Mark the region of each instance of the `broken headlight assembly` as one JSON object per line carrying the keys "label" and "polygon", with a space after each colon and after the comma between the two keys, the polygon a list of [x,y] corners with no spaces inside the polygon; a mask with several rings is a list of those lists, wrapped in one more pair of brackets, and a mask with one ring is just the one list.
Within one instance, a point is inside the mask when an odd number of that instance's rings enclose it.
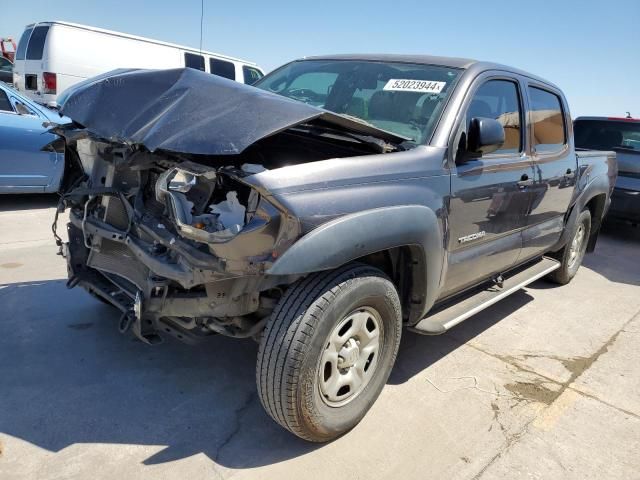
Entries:
{"label": "broken headlight assembly", "polygon": [[[155,184],[155,199],[166,207],[167,215],[173,223],[178,234],[184,238],[208,245],[210,251],[219,257],[231,260],[249,257],[274,257],[274,246],[289,237],[291,233],[289,228],[280,231],[281,213],[253,188],[241,182],[237,176],[228,172],[207,170],[196,164],[184,163],[179,166],[168,169],[159,176]],[[250,238],[247,242],[239,239],[246,235]],[[226,244],[237,237],[232,246]]]}
{"label": "broken headlight assembly", "polygon": [[[239,233],[245,225],[247,208],[239,202],[237,191],[227,191],[225,200],[212,204],[211,199],[218,183],[218,175],[214,172],[196,173],[179,168],[172,168],[160,175],[155,186],[155,193],[156,199],[167,207],[169,215],[180,233],[187,238],[204,243],[215,243],[229,240]],[[257,194],[252,190],[252,201],[254,209],[257,199]]]}

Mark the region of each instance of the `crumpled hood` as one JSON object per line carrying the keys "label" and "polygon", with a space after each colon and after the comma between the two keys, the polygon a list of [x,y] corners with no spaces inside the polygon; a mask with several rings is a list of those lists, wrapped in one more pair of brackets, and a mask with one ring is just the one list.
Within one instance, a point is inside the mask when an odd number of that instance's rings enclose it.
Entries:
{"label": "crumpled hood", "polygon": [[402,142],[404,138],[304,103],[214,75],[188,68],[163,70],[120,69],[97,76],[77,84],[64,92],[59,99],[60,112],[81,125],[94,134],[112,141],[144,145],[149,151],[162,150],[191,154],[222,155],[238,154],[257,141],[294,126],[316,120],[355,133],[373,136],[387,141]]}

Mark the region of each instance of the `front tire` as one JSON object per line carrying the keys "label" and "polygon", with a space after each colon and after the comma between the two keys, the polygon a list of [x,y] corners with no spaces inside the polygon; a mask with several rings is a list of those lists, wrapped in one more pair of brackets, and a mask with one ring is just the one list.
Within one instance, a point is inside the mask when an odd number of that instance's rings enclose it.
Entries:
{"label": "front tire", "polygon": [[555,256],[561,263],[560,267],[549,274],[548,279],[553,282],[562,285],[568,284],[575,276],[582,263],[586,250],[591,230],[591,215],[589,209],[582,211],[578,216],[572,230],[569,241]]}
{"label": "front tire", "polygon": [[266,327],[259,349],[256,373],[259,397],[267,413],[279,424],[301,438],[316,442],[329,441],[350,430],[362,419],[379,395],[387,380],[398,351],[402,327],[401,307],[397,292],[391,281],[379,270],[363,264],[351,264],[332,271],[313,274],[293,284],[278,303]]}

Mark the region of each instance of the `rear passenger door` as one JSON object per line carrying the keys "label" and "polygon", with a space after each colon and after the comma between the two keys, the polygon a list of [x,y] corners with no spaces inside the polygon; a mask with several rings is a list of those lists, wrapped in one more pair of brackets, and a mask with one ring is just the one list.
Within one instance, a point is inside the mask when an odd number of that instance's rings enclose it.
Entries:
{"label": "rear passenger door", "polygon": [[528,83],[527,94],[529,109],[530,137],[533,166],[532,184],[529,188],[532,200],[527,228],[523,236],[524,246],[521,259],[525,260],[545,252],[557,242],[564,228],[565,215],[572,201],[576,179],[577,162],[574,150],[569,143],[571,123],[568,111],[560,94],[544,84]]}
{"label": "rear passenger door", "polygon": [[[451,196],[449,208],[448,266],[443,296],[448,296],[511,268],[519,257],[522,246],[522,231],[526,226],[530,199],[526,184],[532,175],[531,159],[527,152],[524,115],[524,100],[520,82],[515,78],[486,74],[477,79],[471,88],[450,146],[455,155],[451,179]],[[475,117],[498,119],[505,129],[505,143],[498,151],[480,157],[469,157],[466,153],[466,138],[470,120]]]}

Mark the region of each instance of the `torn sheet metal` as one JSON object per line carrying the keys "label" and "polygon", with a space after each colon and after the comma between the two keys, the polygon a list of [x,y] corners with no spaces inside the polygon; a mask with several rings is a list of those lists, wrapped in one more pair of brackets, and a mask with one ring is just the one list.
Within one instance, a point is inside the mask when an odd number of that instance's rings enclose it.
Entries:
{"label": "torn sheet metal", "polygon": [[96,135],[111,141],[144,145],[149,151],[164,150],[188,154],[223,155],[238,154],[257,141],[291,127],[313,121],[319,121],[337,128],[394,142],[402,142],[404,138],[362,123],[310,105],[214,75],[188,68],[162,70],[121,69],[97,76],[75,85],[63,93],[59,99],[61,112]]}

